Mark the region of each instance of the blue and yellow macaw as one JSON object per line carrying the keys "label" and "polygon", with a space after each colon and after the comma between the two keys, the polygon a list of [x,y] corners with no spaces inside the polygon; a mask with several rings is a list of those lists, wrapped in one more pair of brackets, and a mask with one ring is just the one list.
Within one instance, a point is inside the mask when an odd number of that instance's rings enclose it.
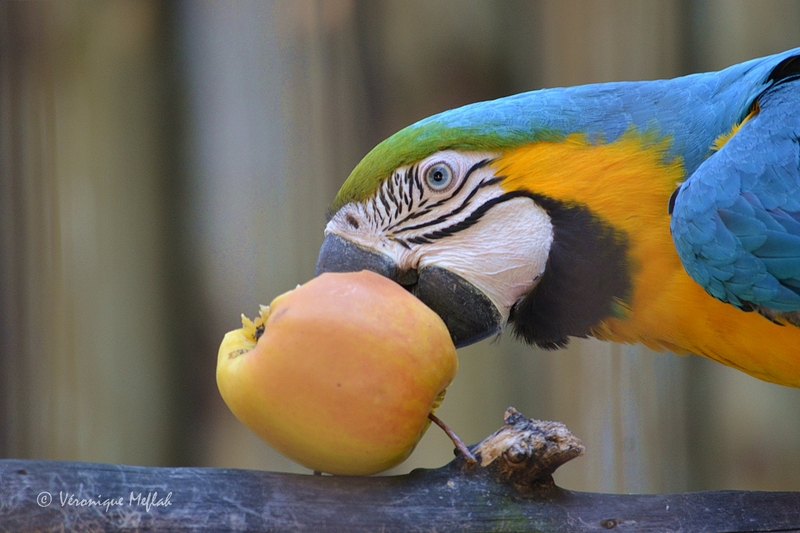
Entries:
{"label": "blue and yellow macaw", "polygon": [[522,341],[546,348],[565,347],[570,336],[595,338],[705,356],[765,380],[800,388],[800,48],[712,72],[667,80],[610,83],[540,90],[458,108],[416,122],[380,143],[357,165],[336,196],[316,272],[371,269],[403,284],[444,319],[457,346],[465,345],[502,331],[509,323]]}

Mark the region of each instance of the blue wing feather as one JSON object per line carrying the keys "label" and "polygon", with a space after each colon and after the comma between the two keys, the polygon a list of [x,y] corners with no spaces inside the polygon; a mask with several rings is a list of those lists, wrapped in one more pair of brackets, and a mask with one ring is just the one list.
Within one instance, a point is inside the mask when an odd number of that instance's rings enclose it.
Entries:
{"label": "blue wing feather", "polygon": [[719,299],[746,309],[755,309],[773,319],[782,319],[800,325],[800,75],[783,80],[766,79],[758,99],[759,111],[717,152],[704,161],[682,186],[675,199],[671,227],[676,247],[687,272],[711,294]]}

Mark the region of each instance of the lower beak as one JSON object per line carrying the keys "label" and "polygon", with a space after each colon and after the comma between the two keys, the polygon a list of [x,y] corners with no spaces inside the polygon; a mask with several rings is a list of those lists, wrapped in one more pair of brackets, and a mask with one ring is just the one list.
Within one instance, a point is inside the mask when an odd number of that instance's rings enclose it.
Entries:
{"label": "lower beak", "polygon": [[350,272],[364,270],[370,270],[386,277],[402,285],[440,316],[447,327],[456,346],[461,347],[474,343],[500,332],[503,321],[501,314],[488,297],[476,287],[461,277],[445,269],[433,266],[425,267],[417,271],[401,270],[393,260],[384,254],[362,247],[337,235],[329,234],[325,238],[321,248],[316,267],[315,276],[327,272]]}

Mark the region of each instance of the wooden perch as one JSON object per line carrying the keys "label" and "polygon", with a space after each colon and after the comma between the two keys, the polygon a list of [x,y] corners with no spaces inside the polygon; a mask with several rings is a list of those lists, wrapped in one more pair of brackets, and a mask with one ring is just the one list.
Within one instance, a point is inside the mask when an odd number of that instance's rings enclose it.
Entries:
{"label": "wooden perch", "polygon": [[160,468],[84,463],[19,460],[0,460],[0,530],[8,532],[59,531],[217,531],[225,531],[401,532],[410,531],[463,532],[508,531],[573,532],[614,530],[644,532],[800,532],[800,493],[780,492],[723,491],[659,495],[621,495],[572,492],[557,487],[550,476],[558,466],[584,452],[580,442],[560,423],[531,421],[510,408],[502,428],[470,449],[478,461],[472,464],[460,457],[436,470],[416,470],[406,475],[390,477],[316,476],[227,469],[197,468]]}

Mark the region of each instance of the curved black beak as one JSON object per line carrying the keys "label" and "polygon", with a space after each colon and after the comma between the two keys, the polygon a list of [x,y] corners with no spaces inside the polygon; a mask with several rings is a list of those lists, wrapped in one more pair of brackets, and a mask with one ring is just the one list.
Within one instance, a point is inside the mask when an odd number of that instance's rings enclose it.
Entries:
{"label": "curved black beak", "polygon": [[404,271],[388,256],[360,246],[337,235],[329,234],[324,239],[317,262],[315,276],[327,272],[350,272],[364,270],[370,270],[386,277],[402,285],[440,316],[447,327],[456,346],[461,347],[471,344],[498,333],[502,325],[502,316],[490,299],[477,288],[461,277],[445,269],[437,267],[427,267],[417,271]]}

